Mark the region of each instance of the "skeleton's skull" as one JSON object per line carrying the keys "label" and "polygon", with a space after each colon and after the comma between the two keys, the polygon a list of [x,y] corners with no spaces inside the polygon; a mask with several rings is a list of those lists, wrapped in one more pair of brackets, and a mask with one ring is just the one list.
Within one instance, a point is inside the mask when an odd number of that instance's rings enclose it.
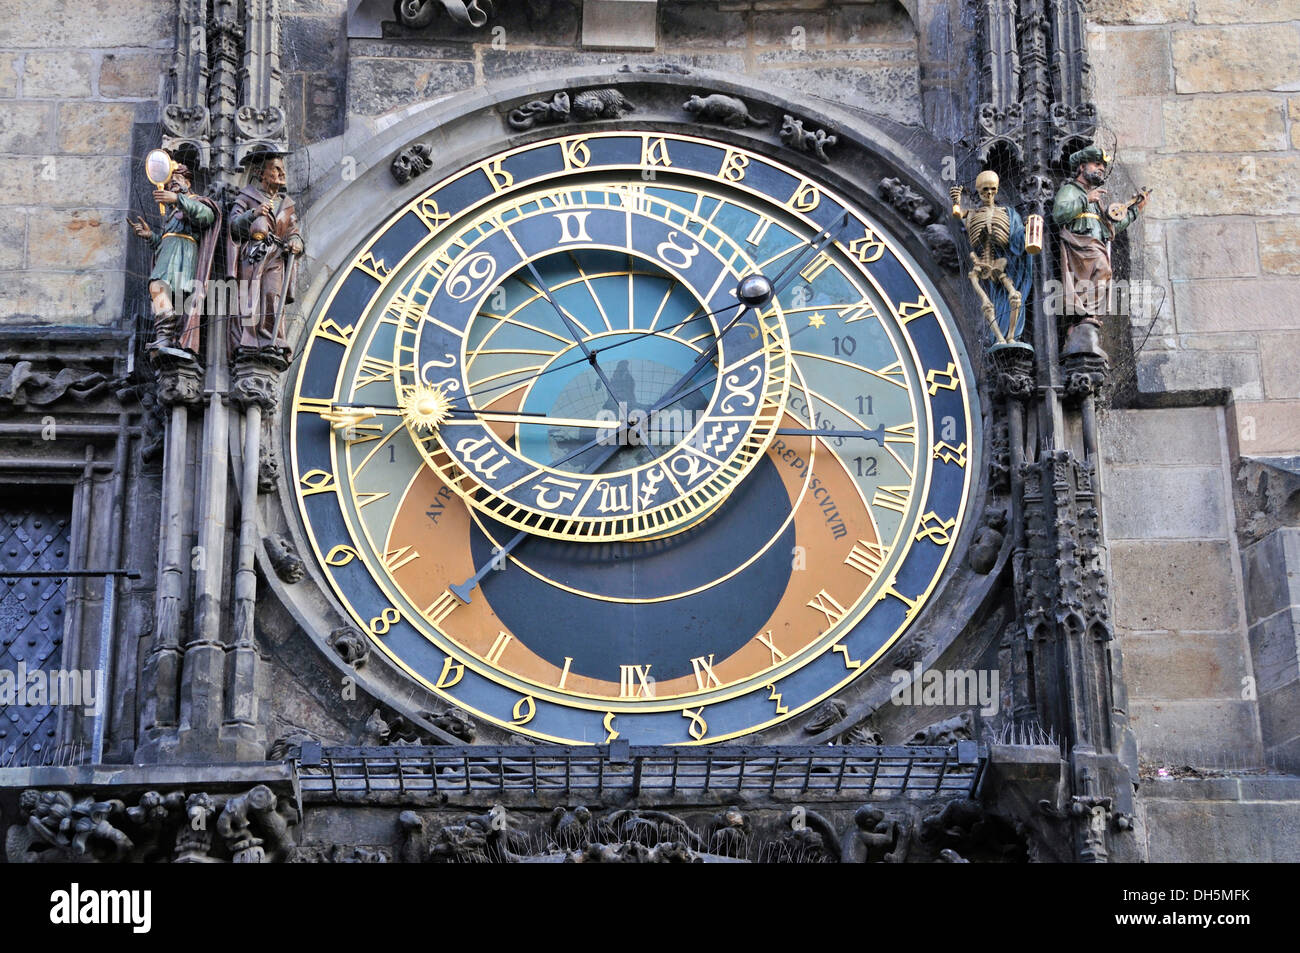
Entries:
{"label": "skeleton's skull", "polygon": [[999,188],[1000,180],[997,174],[990,170],[985,170],[978,175],[975,184],[984,206],[994,206]]}

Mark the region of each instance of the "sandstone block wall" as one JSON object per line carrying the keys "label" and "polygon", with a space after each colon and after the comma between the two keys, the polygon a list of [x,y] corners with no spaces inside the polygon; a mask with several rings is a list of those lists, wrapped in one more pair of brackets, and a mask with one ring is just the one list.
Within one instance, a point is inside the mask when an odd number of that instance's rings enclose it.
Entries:
{"label": "sandstone block wall", "polygon": [[0,323],[112,326],[122,313],[128,233],[126,222],[131,191],[130,147],[133,123],[156,121],[165,72],[174,46],[175,0],[32,0],[6,5],[0,16]]}
{"label": "sandstone block wall", "polygon": [[1223,0],[1086,0],[1089,46],[1101,125],[1118,139],[1118,157],[1129,180],[1156,189],[1132,253],[1145,277],[1164,290],[1165,303],[1156,321],[1135,320],[1139,386],[1148,393],[1223,388],[1231,389],[1230,428],[1233,451],[1252,456],[1300,453],[1300,166],[1300,1],[1243,2]]}

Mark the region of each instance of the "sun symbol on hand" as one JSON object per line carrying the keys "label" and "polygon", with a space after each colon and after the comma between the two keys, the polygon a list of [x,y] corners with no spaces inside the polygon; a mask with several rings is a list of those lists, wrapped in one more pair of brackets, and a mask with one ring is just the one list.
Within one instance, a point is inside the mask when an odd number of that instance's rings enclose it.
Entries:
{"label": "sun symbol on hand", "polygon": [[437,430],[451,415],[451,401],[441,386],[416,385],[404,389],[400,403],[402,412],[407,425],[417,431],[423,430],[431,432]]}

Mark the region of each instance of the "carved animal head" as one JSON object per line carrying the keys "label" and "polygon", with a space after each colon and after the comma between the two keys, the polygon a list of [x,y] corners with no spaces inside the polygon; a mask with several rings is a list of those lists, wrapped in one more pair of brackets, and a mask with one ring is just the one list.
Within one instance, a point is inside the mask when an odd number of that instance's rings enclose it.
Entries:
{"label": "carved animal head", "polygon": [[704,106],[704,101],[699,95],[692,95],[688,101],[683,104],[683,109],[691,113],[695,113],[701,110]]}

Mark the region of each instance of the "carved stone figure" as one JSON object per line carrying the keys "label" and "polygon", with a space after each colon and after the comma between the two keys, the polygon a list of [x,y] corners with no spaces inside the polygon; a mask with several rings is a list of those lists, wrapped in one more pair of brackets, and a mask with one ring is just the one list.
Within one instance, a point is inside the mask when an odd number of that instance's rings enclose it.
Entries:
{"label": "carved stone figure", "polygon": [[813,862],[839,862],[841,856],[839,839],[833,827],[825,817],[800,805],[796,805],[786,815],[783,829],[773,849],[766,851],[762,859],[766,861],[806,863]]}
{"label": "carved stone figure", "polygon": [[633,841],[650,847],[662,842],[678,841],[688,843],[695,850],[704,850],[703,840],[684,821],[672,814],[662,811],[642,809],[625,809],[613,813],[605,820],[620,841]]}
{"label": "carved stone figure", "polygon": [[[221,213],[216,203],[191,191],[192,177],[187,166],[175,163],[167,183],[153,192],[153,200],[167,209],[159,234],[155,234],[142,216],[130,224],[134,234],[150,243],[154,259],[148,287],[156,337],[148,349],[177,348],[196,355],[200,345],[200,322],[205,300],[205,286],[210,274],[217,238],[221,231]],[[183,328],[180,313],[184,314]]]}
{"label": "carved stone figure", "polygon": [[575,95],[572,100],[572,114],[577,120],[612,119],[621,118],[624,113],[635,111],[635,105],[627,100],[619,90],[611,88],[588,90]]}
{"label": "carved stone figure", "polygon": [[937,223],[925,226],[922,237],[931,253],[942,267],[949,272],[958,272],[960,268],[960,254],[956,243],[945,226]]}
{"label": "carved stone figure", "polygon": [[394,158],[390,166],[390,170],[394,178],[398,183],[403,185],[429,169],[432,164],[432,156],[430,147],[426,143],[416,142],[400,151]]}
{"label": "carved stone figure", "polygon": [[571,111],[570,99],[567,92],[559,91],[552,96],[550,100],[532,100],[510,111],[507,117],[507,123],[514,129],[522,131],[532,128],[536,125],[556,124],[569,121]]}
{"label": "carved stone figure", "polygon": [[410,810],[404,810],[399,814],[398,824],[403,839],[398,851],[398,861],[405,863],[423,863],[429,860],[429,849],[426,820],[415,812]]}
{"label": "carved stone figure", "polygon": [[902,863],[907,857],[911,839],[912,823],[907,816],[886,812],[872,805],[862,805],[854,814],[854,827],[845,836],[840,859],[846,863]]}
{"label": "carved stone figure", "polygon": [[214,824],[212,817],[218,808],[213,797],[203,791],[189,796],[184,805],[184,819],[178,830],[174,853],[176,863],[213,863],[217,860],[210,855]]}
{"label": "carved stone figure", "polygon": [[1103,317],[1109,309],[1112,277],[1111,242],[1134,222],[1146,203],[1146,194],[1142,193],[1127,205],[1104,206],[1104,186],[1111,160],[1100,147],[1093,145],[1074,152],[1067,162],[1075,174],[1074,180],[1062,183],[1056,194],[1052,211],[1053,222],[1059,227],[1061,250],[1061,271],[1064,299],[1061,305],[1065,314],[1080,317],[1070,331],[1062,354],[1081,352],[1106,356],[1099,343],[1099,331]]}
{"label": "carved stone figure", "polygon": [[369,657],[370,651],[370,641],[362,633],[352,626],[345,626],[334,629],[329,638],[329,644],[346,663],[356,668],[364,666]]}
{"label": "carved stone figure", "polygon": [[291,540],[283,534],[273,534],[264,539],[269,559],[278,577],[286,583],[293,584],[302,580],[306,574],[306,568]]}
{"label": "carved stone figure", "polygon": [[694,95],[683,105],[683,109],[692,114],[699,123],[715,123],[734,129],[744,128],[748,126],[767,126],[767,121],[751,116],[745,103],[737,97],[720,94],[712,94],[705,97]]}
{"label": "carved stone figure", "polygon": [[820,129],[805,132],[803,122],[785,114],[779,136],[783,143],[796,150],[813,154],[822,161],[829,161],[825,149],[835,144],[838,140],[837,136]]}
{"label": "carved stone figure", "polygon": [[36,368],[32,361],[19,361],[15,363],[0,363],[0,404],[21,407],[28,405],[47,406],[66,396],[78,401],[87,401],[110,389],[112,382],[104,374],[84,368],[64,367],[52,373]]}
{"label": "carved stone figure", "polygon": [[714,854],[730,857],[744,857],[748,848],[751,831],[749,818],[734,805],[713,816],[709,826],[709,851]]}
{"label": "carved stone figure", "polygon": [[227,265],[229,276],[239,280],[239,316],[230,322],[230,345],[233,355],[238,349],[286,348],[283,306],[295,300],[297,261],[305,249],[298,222],[294,200],[286,192],[285,162],[279,153],[262,153],[253,160],[253,181],[240,192],[232,205],[227,240]]}
{"label": "carved stone figure", "polygon": [[954,800],[921,820],[919,839],[943,855],[944,850],[951,850],[955,856],[951,859],[944,857],[947,862],[963,862],[974,856],[977,860],[1019,861],[1026,857],[1026,839],[1023,833],[1002,818],[988,812],[979,802],[971,800]]}
{"label": "carved stone figure", "polygon": [[475,724],[468,714],[462,710],[453,706],[441,712],[431,711],[421,712],[421,716],[426,718],[436,727],[466,743],[472,743],[476,737],[477,731]]}
{"label": "carved stone figure", "polygon": [[549,825],[551,839],[556,847],[566,850],[585,850],[597,835],[597,827],[590,810],[585,806],[579,805],[571,809],[556,806],[550,818]]}
{"label": "carved stone figure", "polygon": [[1026,251],[1024,222],[1013,207],[996,205],[1000,179],[995,172],[986,169],[976,178],[976,190],[982,203],[974,209],[963,209],[961,202],[965,187],[957,186],[950,190],[953,206],[952,215],[963,221],[972,250],[969,256],[968,278],[980,301],[982,313],[998,344],[1016,340],[1023,329],[1023,303],[1032,285],[1032,260]]}
{"label": "carved stone figure", "polygon": [[275,860],[289,844],[288,827],[298,821],[297,809],[288,802],[280,804],[276,795],[266,785],[256,785],[244,794],[228,799],[217,821],[217,832],[225,841],[235,863],[262,863]]}
{"label": "carved stone figure", "polygon": [[1005,508],[989,507],[985,511],[982,523],[971,546],[969,561],[972,569],[981,574],[987,574],[994,566],[1004,541],[1007,516]]}
{"label": "carved stone figure", "polygon": [[879,184],[880,194],[889,204],[917,225],[924,226],[934,222],[936,215],[934,207],[922,196],[897,178],[882,178]]}
{"label": "carved stone figure", "polygon": [[974,731],[974,720],[970,711],[939,721],[918,730],[906,744],[908,746],[950,746],[961,740],[972,740]]}

